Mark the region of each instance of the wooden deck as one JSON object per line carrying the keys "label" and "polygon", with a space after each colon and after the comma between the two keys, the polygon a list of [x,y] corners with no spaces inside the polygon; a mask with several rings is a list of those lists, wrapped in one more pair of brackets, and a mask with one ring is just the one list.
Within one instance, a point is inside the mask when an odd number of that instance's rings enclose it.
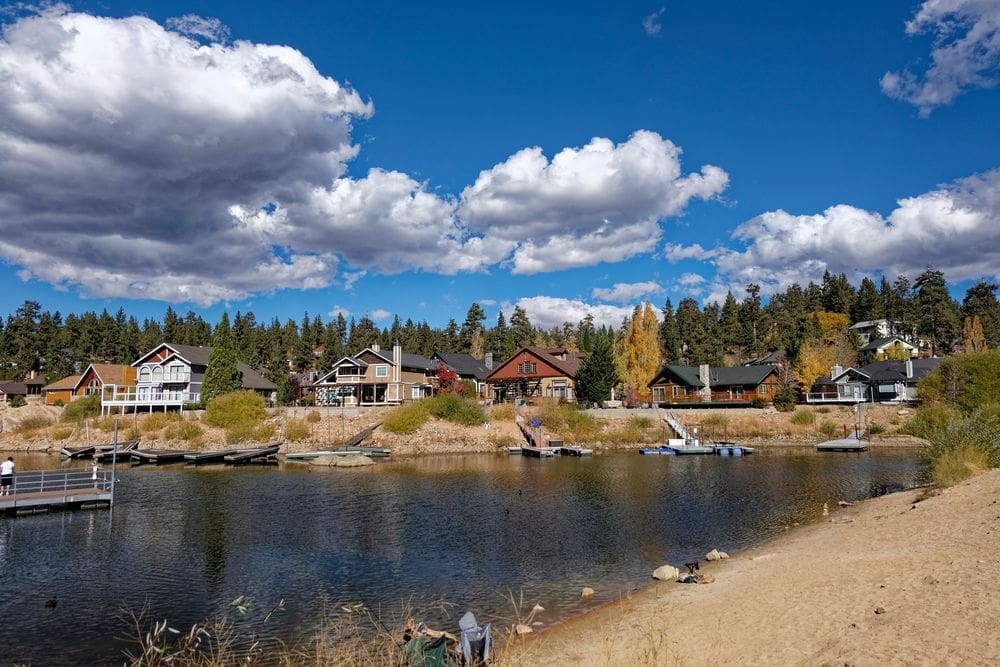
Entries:
{"label": "wooden deck", "polygon": [[57,509],[66,509],[111,506],[113,499],[110,470],[99,470],[95,481],[91,470],[68,470],[30,471],[15,473],[10,495],[0,497],[0,512],[11,514],[41,512]]}

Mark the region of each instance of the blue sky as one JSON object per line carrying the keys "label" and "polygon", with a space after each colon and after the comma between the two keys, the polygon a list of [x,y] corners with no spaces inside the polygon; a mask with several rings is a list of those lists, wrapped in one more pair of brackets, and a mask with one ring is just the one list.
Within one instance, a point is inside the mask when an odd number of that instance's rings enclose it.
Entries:
{"label": "blue sky", "polygon": [[522,305],[535,323],[550,326],[590,314],[614,324],[640,300],[714,299],[758,281],[767,293],[835,271],[849,276],[915,274],[931,263],[959,287],[1000,274],[1000,89],[1000,5],[989,0],[820,3],[746,2],[592,3],[367,3],[90,2],[6,11],[0,51],[0,268],[0,314],[30,298],[63,312],[106,308],[159,318],[168,304],[216,319],[223,310],[252,310],[261,318],[368,314],[386,326],[390,312],[441,326],[477,300],[493,322],[498,309]]}

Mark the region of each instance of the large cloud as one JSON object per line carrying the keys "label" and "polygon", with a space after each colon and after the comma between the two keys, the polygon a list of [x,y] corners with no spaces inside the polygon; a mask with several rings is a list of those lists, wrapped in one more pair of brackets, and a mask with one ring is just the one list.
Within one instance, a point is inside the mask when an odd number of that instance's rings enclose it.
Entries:
{"label": "large cloud", "polygon": [[708,199],[723,192],[729,177],[721,168],[707,165],[698,173],[681,176],[680,148],[652,131],[636,131],[626,142],[616,145],[608,139],[596,138],[582,148],[565,148],[549,161],[539,148],[526,148],[478,176],[476,182],[463,191],[459,215],[472,232],[485,235],[489,247],[513,252],[512,272],[526,274],[592,265],[603,261],[618,261],[655,248],[661,233],[658,220],[681,213],[692,198]]}
{"label": "large cloud", "polygon": [[208,304],[275,289],[329,286],[339,269],[346,288],[367,271],[386,273],[420,270],[446,274],[485,270],[504,261],[521,274],[622,260],[656,247],[662,218],[680,214],[692,198],[710,198],[723,190],[729,177],[720,168],[707,166],[695,174],[681,175],[679,148],[653,132],[639,131],[621,145],[597,138],[581,149],[565,148],[549,162],[538,148],[525,149],[483,173],[458,199],[434,195],[423,183],[395,170],[373,169],[363,178],[347,178],[345,164],[359,152],[351,140],[351,120],[371,116],[374,108],[354,91],[321,74],[303,54],[289,47],[227,41],[228,29],[217,20],[188,15],[166,22],[170,30],[144,17],[117,19],[72,12],[60,5],[29,14],[4,27],[0,42],[0,259],[20,267],[20,276],[78,289],[89,296],[122,296]]}
{"label": "large cloud", "polygon": [[617,283],[611,288],[594,288],[592,291],[592,297],[597,299],[621,303],[633,302],[643,297],[658,294],[663,292],[663,287],[658,283],[651,281],[631,283]]}
{"label": "large cloud", "polygon": [[332,253],[292,249],[285,238],[266,238],[232,215],[232,209],[255,210],[272,201],[305,201],[315,187],[332,182],[344,172],[344,161],[356,153],[349,136],[351,118],[368,116],[372,110],[355,92],[320,74],[308,59],[291,48],[246,43],[202,45],[145,18],[107,19],[55,8],[5,26],[0,48],[0,256],[23,267],[22,273],[56,284],[79,284],[85,293],[100,296],[133,296],[207,303],[272,288],[325,285],[337,264]]}
{"label": "large cloud", "polygon": [[[545,296],[520,298],[515,305],[523,309],[534,326],[549,329],[562,326],[566,321],[575,325],[589,315],[593,317],[594,324],[598,327],[606,325],[610,327],[619,327],[625,318],[631,317],[634,310],[633,306],[615,306],[604,304],[589,304],[579,300]],[[503,309],[508,316],[512,314],[512,306],[508,305]]]}
{"label": "large cloud", "polygon": [[760,283],[766,292],[775,292],[791,284],[819,280],[825,271],[843,272],[857,280],[876,271],[913,276],[931,265],[943,271],[950,280],[976,279],[982,277],[1000,278],[1000,170],[962,179],[924,194],[900,200],[888,217],[848,205],[837,205],[815,215],[793,215],[781,210],[766,213],[740,225],[732,236],[745,245],[743,251],[718,247],[714,260],[719,272],[709,299],[725,295],[726,290],[740,291],[750,282]]}
{"label": "large cloud", "polygon": [[1000,68],[1000,3],[995,0],[926,0],[911,20],[906,23],[906,32],[910,35],[931,32],[935,34],[935,46],[931,54],[932,63],[922,75],[907,71],[886,73],[881,80],[881,88],[888,96],[914,104],[923,116],[927,116],[937,107],[948,104],[969,88],[983,88],[995,86]]}

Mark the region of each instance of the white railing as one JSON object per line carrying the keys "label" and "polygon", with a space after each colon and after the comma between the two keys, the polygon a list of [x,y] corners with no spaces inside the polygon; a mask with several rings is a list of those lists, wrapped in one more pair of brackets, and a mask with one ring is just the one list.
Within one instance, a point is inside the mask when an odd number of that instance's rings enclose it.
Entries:
{"label": "white railing", "polygon": [[132,386],[106,385],[101,395],[101,404],[105,407],[126,407],[149,406],[159,407],[168,406],[182,406],[189,403],[195,403],[199,401],[199,393],[171,390],[164,390],[152,387],[146,388],[139,388]]}
{"label": "white railing", "polygon": [[98,470],[96,481],[92,471],[81,470],[65,471],[49,471],[31,471],[15,473],[11,486],[11,495],[52,492],[61,492],[67,495],[76,490],[96,488],[103,492],[111,492],[111,470]]}
{"label": "white railing", "polygon": [[841,402],[849,402],[858,403],[867,401],[868,388],[864,384],[856,383],[846,383],[842,384],[838,384],[826,391],[806,393],[806,403]]}

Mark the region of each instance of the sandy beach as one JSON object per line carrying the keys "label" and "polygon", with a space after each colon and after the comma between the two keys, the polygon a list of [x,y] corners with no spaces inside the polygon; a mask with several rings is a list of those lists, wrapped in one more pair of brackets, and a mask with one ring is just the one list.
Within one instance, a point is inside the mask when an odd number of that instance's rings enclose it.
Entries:
{"label": "sandy beach", "polygon": [[1000,479],[999,469],[944,490],[919,489],[877,498],[846,508],[833,507],[823,522],[795,528],[772,542],[715,563],[703,563],[701,571],[716,577],[713,584],[654,583],[637,593],[532,637],[526,651],[538,665],[857,665],[918,664],[983,665],[1000,662]]}

